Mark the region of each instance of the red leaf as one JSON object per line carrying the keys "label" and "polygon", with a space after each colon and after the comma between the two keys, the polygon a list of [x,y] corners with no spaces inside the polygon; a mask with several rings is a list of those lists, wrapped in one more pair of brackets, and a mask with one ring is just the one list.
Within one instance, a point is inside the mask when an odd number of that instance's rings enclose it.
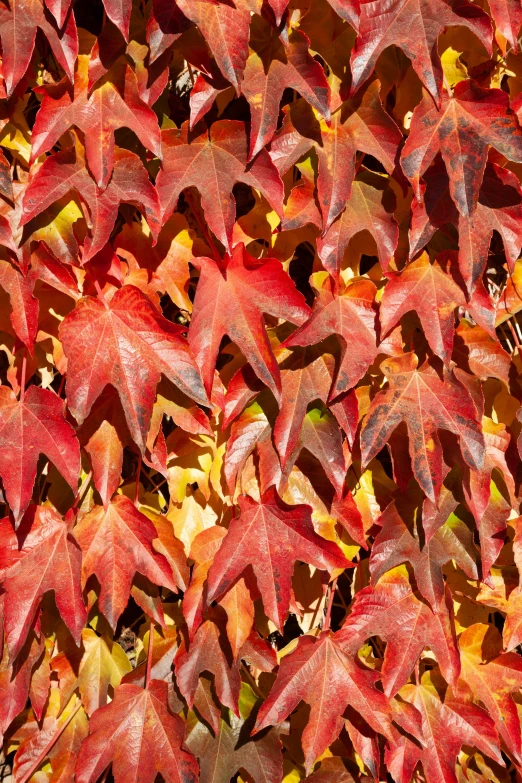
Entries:
{"label": "red leaf", "polygon": [[99,187],[103,189],[107,187],[114,167],[114,131],[125,126],[134,131],[142,143],[157,155],[161,155],[161,140],[156,115],[138,96],[135,72],[127,65],[116,68],[102,84],[95,87],[90,95],[88,89],[88,58],[82,54],[79,58],[74,83],[74,91],[72,95],[67,81],[48,87],[38,88],[44,96],[33,128],[31,157],[32,161],[51,149],[66,131],[75,126],[84,133],[87,163]]}
{"label": "red leaf", "polygon": [[502,90],[482,88],[472,81],[462,81],[457,84],[452,97],[443,96],[440,111],[435,105],[430,95],[425,94],[413,113],[409,136],[404,147],[401,158],[403,170],[411,183],[417,198],[421,201],[420,179],[440,150],[448,173],[450,194],[462,216],[469,217],[475,212],[487,158],[489,145],[512,160],[522,162],[522,131],[514,113],[510,108],[508,96]]}
{"label": "red leaf", "polygon": [[439,103],[443,73],[437,47],[438,37],[445,28],[452,26],[466,26],[477,36],[491,54],[491,22],[487,14],[466,0],[393,0],[379,11],[375,7],[372,0],[361,0],[357,42],[351,54],[352,94],[369,78],[380,54],[391,44],[400,47],[411,61],[414,69],[426,88]]}
{"label": "red leaf", "polygon": [[335,543],[323,539],[315,533],[311,519],[311,508],[305,505],[291,506],[283,502],[272,487],[263,496],[259,505],[246,495],[239,498],[240,516],[231,521],[228,533],[216,555],[209,572],[207,598],[209,602],[220,598],[244,571],[248,565],[252,566],[267,614],[281,632],[289,609],[291,580],[295,561],[301,560],[321,569],[331,571],[336,568],[345,568],[351,566]]}
{"label": "red leaf", "polygon": [[247,170],[248,153],[247,138],[244,122],[223,120],[212,124],[210,131],[195,135],[190,132],[188,123],[184,123],[181,130],[170,129],[162,132],[163,166],[158,175],[156,184],[165,222],[175,209],[181,192],[186,188],[196,186],[201,195],[202,204],[209,227],[227,249],[232,252],[232,231],[235,218],[235,200],[231,190],[236,182],[242,182],[259,190],[266,198],[278,215],[282,216],[283,187],[279,176],[266,150],[262,150]]}
{"label": "red leaf", "polygon": [[114,167],[111,180],[106,189],[100,190],[88,172],[81,147],[77,144],[75,149],[69,149],[48,157],[32,178],[24,194],[22,218],[20,224],[24,225],[54,202],[73,190],[77,192],[87,207],[92,227],[92,239],[87,246],[82,258],[84,264],[104,247],[110,236],[118,213],[118,207],[123,202],[137,203],[148,220],[154,238],[157,238],[160,227],[160,218],[158,197],[139,158],[131,152],[117,148],[114,152]]}
{"label": "red leaf", "polygon": [[74,76],[75,64],[78,53],[78,39],[74,15],[71,13],[66,16],[65,26],[61,25],[59,29],[43,4],[42,0],[9,0],[9,6],[5,5],[0,6],[0,35],[3,53],[3,71],[8,97],[12,95],[16,87],[25,74],[30,64],[34,48],[38,28],[43,32],[57,61],[63,68],[72,83]]}
{"label": "red leaf", "polygon": [[[42,597],[49,591],[53,591],[57,607],[62,618],[72,634],[76,644],[80,644],[82,630],[87,616],[82,599],[80,584],[81,552],[76,542],[70,534],[66,523],[52,509],[41,506],[32,506],[25,515],[16,535],[19,549],[18,558],[3,576],[3,588],[6,592],[5,605],[5,629],[7,644],[13,660],[22,648],[30,628],[34,622]],[[2,531],[4,539],[8,533],[4,527]]]}
{"label": "red leaf", "polygon": [[242,244],[236,246],[230,256],[226,255],[221,264],[210,258],[199,259],[200,277],[194,302],[194,313],[190,326],[188,340],[202,373],[207,393],[211,391],[214,375],[214,370],[221,340],[225,334],[238,346],[258,377],[279,397],[281,386],[279,369],[271,348],[262,315],[266,313],[299,324],[306,320],[310,312],[303,295],[296,290],[293,281],[284,271],[280,262],[273,258],[257,259],[249,255]]}
{"label": "red leaf", "polygon": [[364,464],[368,464],[380,451],[401,421],[406,422],[409,439],[409,451],[415,477],[428,498],[435,502],[439,494],[442,481],[442,454],[437,432],[438,428],[449,430],[459,437],[461,450],[467,464],[475,470],[481,470],[484,463],[484,440],[477,418],[477,410],[471,397],[464,387],[449,374],[442,381],[433,368],[427,367],[417,371],[417,359],[412,353],[385,360],[382,366],[391,387],[387,390],[378,392],[371,404],[361,432],[361,447]]}
{"label": "red leaf", "polygon": [[344,649],[355,652],[362,643],[376,634],[387,642],[382,671],[383,690],[387,696],[394,696],[406,682],[424,648],[428,645],[435,654],[442,672],[450,684],[456,685],[460,672],[460,661],[452,615],[452,604],[449,596],[433,611],[413,594],[405,568],[397,568],[382,577],[375,587],[367,587],[358,592],[350,614],[341,630],[337,633],[339,643]]}
{"label": "red leaf", "polygon": [[184,748],[184,724],[180,717],[169,712],[167,705],[167,684],[153,679],[146,691],[133,684],[124,684],[115,689],[114,698],[110,704],[97,710],[90,720],[90,735],[83,743],[78,756],[75,780],[79,783],[94,783],[111,763],[115,783],[126,783],[133,779],[142,783],[153,783],[159,772],[167,783],[197,783],[198,769],[195,757]]}
{"label": "red leaf", "polygon": [[80,450],[73,428],[65,419],[63,401],[52,391],[30,386],[21,402],[17,400],[12,390],[7,387],[0,387],[0,474],[3,479],[6,494],[16,524],[19,523],[30,502],[40,454],[45,454],[58,470],[76,495],[80,467]]}
{"label": "red leaf", "polygon": [[294,651],[282,659],[276,681],[268,697],[263,703],[258,714],[255,730],[259,731],[267,726],[279,724],[304,700],[311,708],[310,717],[302,737],[307,772],[311,769],[315,760],[337,737],[343,725],[341,715],[350,704],[374,730],[387,736],[390,732],[389,704],[383,694],[375,688],[376,673],[366,668],[352,656],[347,655],[338,644],[335,637],[326,632],[318,638],[304,636],[300,638]]}
{"label": "red leaf", "polygon": [[128,601],[133,579],[137,573],[141,574],[157,585],[163,585],[176,592],[177,586],[166,558],[153,550],[152,543],[157,536],[156,528],[146,516],[137,510],[132,502],[124,495],[116,495],[106,512],[103,507],[96,506],[81,517],[74,530],[74,534],[82,550],[82,577],[84,585],[91,574],[95,574],[100,584],[99,605],[113,630]]}
{"label": "red leaf", "polygon": [[133,286],[129,285],[116,291],[109,304],[92,297],[83,298],[72,313],[67,316],[60,326],[60,334],[68,361],[67,384],[68,405],[80,424],[85,420],[94,403],[109,382],[118,391],[132,437],[143,452],[145,447],[156,387],[162,373],[192,398],[203,404],[208,404],[201,380],[188,345],[181,336],[183,329],[164,318],[153,306],[148,298]]}

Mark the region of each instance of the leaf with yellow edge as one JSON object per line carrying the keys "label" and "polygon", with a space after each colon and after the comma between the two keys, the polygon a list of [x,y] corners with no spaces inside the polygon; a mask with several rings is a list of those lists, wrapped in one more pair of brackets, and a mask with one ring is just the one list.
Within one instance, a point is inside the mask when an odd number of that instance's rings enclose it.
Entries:
{"label": "leaf with yellow edge", "polygon": [[516,705],[511,695],[522,687],[522,657],[514,652],[502,653],[502,641],[499,633],[495,626],[487,624],[475,624],[464,631],[459,640],[461,659],[461,677],[470,689],[474,697],[482,702],[493,719],[500,735],[505,742],[509,750],[520,764],[522,747],[521,742],[521,728]]}
{"label": "leaf with yellow edge", "polygon": [[119,685],[123,676],[132,669],[131,663],[118,643],[112,642],[110,650],[105,640],[88,627],[82,631],[82,640],[84,651],[79,667],[78,684],[83,704],[88,715],[107,703],[109,685],[114,688]]}
{"label": "leaf with yellow edge", "polygon": [[196,257],[208,254],[208,249],[189,227],[186,218],[178,213],[174,213],[162,228],[155,245],[144,221],[140,224],[135,222],[125,225],[114,241],[114,248],[117,254],[126,259],[131,269],[135,267],[150,269],[156,272],[163,283],[170,298],[180,309],[191,312],[192,304],[188,292],[190,277],[189,263]]}
{"label": "leaf with yellow edge", "polygon": [[166,517],[173,522],[175,536],[183,542],[187,555],[196,536],[202,531],[217,524],[218,516],[212,504],[206,500],[201,490],[187,489],[187,494],[180,503],[171,503]]}

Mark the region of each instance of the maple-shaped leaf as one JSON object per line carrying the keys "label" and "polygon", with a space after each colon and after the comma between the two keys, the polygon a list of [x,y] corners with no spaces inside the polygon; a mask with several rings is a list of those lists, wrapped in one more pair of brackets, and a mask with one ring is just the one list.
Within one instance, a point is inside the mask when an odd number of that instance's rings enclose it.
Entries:
{"label": "maple-shaped leaf", "polygon": [[[350,283],[341,293],[337,294],[333,291],[328,280],[326,280],[315,301],[314,309],[309,320],[285,341],[286,346],[304,346],[318,343],[334,334],[343,339],[341,359],[330,393],[330,399],[333,400],[356,385],[365,373],[377,355],[375,294],[376,290],[374,283],[366,279],[361,278]],[[357,345],[357,351],[351,351],[351,345]]]}
{"label": "maple-shaped leaf", "polygon": [[310,403],[319,400],[326,404],[330,391],[335,365],[334,357],[330,353],[321,351],[316,347],[295,350],[280,363],[282,389],[280,410],[274,425],[274,442],[284,466],[297,445],[302,426]]}
{"label": "maple-shaped leaf", "polygon": [[319,637],[303,636],[298,640],[296,649],[282,659],[276,680],[269,695],[260,708],[257,718],[255,730],[259,731],[268,726],[280,723],[304,700],[311,708],[310,717],[302,736],[306,767],[308,773],[315,761],[337,737],[343,725],[342,715],[348,705],[354,708],[372,729],[386,736],[390,733],[390,709],[387,698],[374,686],[379,674],[365,667],[352,655],[345,653],[330,632],[323,632]]}
{"label": "maple-shaped leaf", "polygon": [[40,506],[32,506],[25,514],[14,540],[6,524],[2,526],[3,547],[13,550],[16,545],[18,549],[15,560],[2,576],[2,586],[5,593],[4,624],[7,644],[13,660],[23,647],[29,630],[33,623],[42,597],[49,591],[54,591],[55,602],[63,620],[71,632],[76,643],[80,643],[82,630],[87,616],[83,603],[80,583],[81,551],[69,531],[68,526],[53,509]]}
{"label": "maple-shaped leaf", "polygon": [[228,335],[242,352],[258,377],[279,397],[281,389],[280,372],[269,342],[263,317],[263,313],[288,320],[292,323],[301,324],[307,320],[310,310],[303,295],[296,290],[294,283],[284,270],[280,261],[273,258],[256,259],[247,252],[242,243],[235,247],[231,255],[226,255],[221,264],[210,258],[197,259],[200,275],[194,302],[194,312],[189,329],[188,340],[201,371],[208,394],[212,388],[215,367],[221,341],[224,335]]}
{"label": "maple-shaped leaf", "polygon": [[451,96],[443,95],[440,110],[436,107],[431,96],[426,93],[413,112],[409,134],[401,155],[402,168],[411,183],[418,200],[422,199],[420,179],[440,150],[448,174],[450,195],[462,216],[469,217],[475,212],[490,145],[512,161],[522,162],[522,131],[515,114],[509,106],[509,98],[503,90],[483,88],[470,80],[458,82]]}
{"label": "maple-shaped leaf", "polygon": [[452,277],[451,259],[447,255],[432,264],[427,253],[423,253],[420,258],[412,262],[398,275],[391,276],[384,290],[380,308],[380,316],[383,339],[397,325],[402,317],[411,311],[415,311],[418,315],[427,340],[434,354],[440,357],[447,364],[452,354],[455,326],[455,309],[459,306],[466,306],[466,298],[462,289]]}
{"label": "maple-shaped leaf", "polygon": [[179,716],[171,713],[167,705],[167,683],[153,679],[146,690],[132,684],[124,684],[115,689],[112,703],[96,711],[90,719],[90,736],[83,742],[77,759],[75,780],[79,783],[95,783],[111,763],[115,783],[128,783],[131,779],[143,783],[153,783],[159,773],[167,783],[196,783],[198,776],[198,768],[195,757],[184,748],[185,731],[183,722]]}
{"label": "maple-shaped leaf", "polygon": [[76,495],[80,468],[80,449],[74,430],[65,418],[63,402],[53,391],[31,386],[19,401],[10,387],[0,386],[0,473],[8,502],[16,524],[19,523],[30,502],[40,454],[44,454],[55,466]]}
{"label": "maple-shaped leaf", "polygon": [[37,30],[41,30],[45,36],[57,61],[63,68],[72,83],[74,76],[75,64],[78,53],[78,38],[74,15],[69,12],[64,25],[57,26],[41,0],[11,0],[0,6],[0,37],[3,53],[2,69],[7,91],[7,97],[11,96],[15,88],[25,74],[30,64],[36,40]]}
{"label": "maple-shaped leaf", "polygon": [[317,118],[311,106],[302,99],[295,101],[285,108],[285,117],[282,127],[272,142],[270,155],[280,174],[284,173],[313,147],[316,151],[319,163],[317,182],[318,199],[323,219],[323,225],[325,232],[344,208],[352,190],[352,184],[355,174],[355,153],[359,151],[373,156],[379,160],[390,175],[396,169],[398,148],[402,141],[402,135],[395,123],[383,108],[379,93],[380,83],[373,80],[362,94],[344,102],[333,115],[330,124]]}
{"label": "maple-shaped leaf", "polygon": [[240,718],[230,712],[220,720],[218,733],[214,737],[203,723],[193,721],[188,724],[187,737],[187,745],[200,762],[200,783],[228,783],[240,770],[244,770],[255,780],[261,780],[267,783],[280,783],[283,773],[282,744],[280,738],[281,729],[273,728],[256,737],[250,737],[250,731],[255,720],[257,699],[252,690],[247,684],[243,683],[239,702]]}
{"label": "maple-shaped leaf", "polygon": [[504,739],[509,750],[519,761],[522,751],[520,722],[516,705],[511,694],[518,691],[522,684],[522,657],[514,652],[503,653],[501,635],[494,626],[479,623],[466,628],[459,639],[462,666],[461,677],[470,688],[475,698],[481,701],[493,719],[500,736]]}
{"label": "maple-shaped leaf", "polygon": [[[376,581],[387,571],[404,562],[411,563],[419,591],[430,604],[434,612],[440,606],[444,596],[444,582],[441,570],[442,566],[453,559],[470,579],[479,579],[472,533],[463,521],[455,516],[445,519],[444,522],[421,548],[418,531],[415,525],[411,531],[409,524],[413,509],[409,509],[408,501],[403,502],[399,499],[388,506],[379,519],[382,528],[375,539],[370,558],[370,569],[372,580]],[[440,505],[441,511],[446,505],[441,493]],[[424,508],[433,504],[427,499]]]}
{"label": "maple-shaped leaf", "polygon": [[406,685],[400,694],[418,710],[422,718],[423,745],[413,742],[407,735],[396,733],[385,754],[386,766],[396,783],[409,783],[418,761],[422,763],[424,775],[427,783],[457,783],[455,772],[455,762],[463,744],[474,746],[503,766],[502,758],[498,744],[498,738],[493,722],[486,711],[474,705],[448,699],[443,702],[431,678],[430,672],[425,672],[419,685]]}
{"label": "maple-shaped leaf", "polygon": [[427,366],[417,370],[418,359],[414,354],[408,353],[400,356],[387,359],[381,366],[389,382],[389,389],[378,392],[372,401],[361,432],[361,448],[364,465],[368,464],[385,445],[392,433],[401,422],[405,422],[408,430],[410,456],[415,477],[428,498],[436,503],[442,483],[442,452],[437,430],[444,429],[454,433],[458,437],[462,454],[467,465],[476,470],[483,470],[485,446],[474,402],[466,387],[450,374],[446,374],[443,381],[432,367]]}
{"label": "maple-shaped leaf", "polygon": [[251,17],[250,11],[243,2],[234,4],[211,2],[207,0],[178,0],[178,4],[184,15],[197,25],[214,56],[223,76],[230,81],[238,93],[240,92],[243,73],[248,55],[248,42]]}
{"label": "maple-shaped leaf", "polygon": [[214,685],[219,701],[239,717],[238,703],[241,685],[241,679],[239,669],[239,661],[234,660],[221,615],[216,613],[213,619],[208,619],[200,625],[187,651],[181,648],[176,656],[175,663],[176,683],[181,693],[187,702],[189,709],[193,707],[200,676],[203,672],[210,672],[214,677]]}
{"label": "maple-shaped leaf", "polygon": [[73,190],[77,192],[87,208],[92,226],[92,237],[82,257],[82,263],[86,262],[102,249],[110,237],[118,212],[119,205],[124,202],[131,202],[137,204],[146,216],[153,236],[157,237],[160,225],[159,203],[157,194],[140,159],[134,153],[118,148],[114,152],[114,167],[111,179],[107,187],[103,191],[98,187],[88,171],[82,148],[76,144],[76,148],[72,148],[48,157],[32,178],[24,194],[23,211],[20,225],[24,225],[56,201]]}
{"label": "maple-shaped leaf", "polygon": [[389,46],[393,44],[404,51],[420,79],[435,100],[439,103],[443,77],[442,68],[437,46],[439,36],[446,27],[465,26],[475,34],[491,54],[492,31],[490,18],[485,12],[465,0],[392,0],[383,8],[376,8],[371,0],[361,0],[359,21],[357,29],[358,35],[350,60],[352,79],[351,92],[355,93],[371,75],[380,54]]}
{"label": "maple-shaped leaf", "polygon": [[451,602],[449,597],[434,611],[415,596],[410,585],[406,568],[402,566],[394,569],[382,576],[374,587],[367,587],[357,593],[351,612],[342,628],[337,634],[340,645],[354,653],[362,643],[374,635],[380,636],[387,644],[381,673],[384,691],[387,696],[392,696],[406,683],[423,649],[427,646],[434,652],[442,672],[449,683],[456,685],[460,672],[460,661],[451,612]]}
{"label": "maple-shaped leaf", "polygon": [[96,506],[81,517],[74,530],[74,534],[82,550],[82,576],[84,584],[91,574],[95,574],[100,584],[99,603],[101,610],[113,629],[127,604],[134,576],[138,573],[148,578],[152,583],[165,586],[176,592],[177,588],[172,576],[172,572],[165,557],[153,549],[152,542],[158,535],[152,522],[134,506],[128,498],[117,494],[106,511],[103,507]]}
{"label": "maple-shaped leaf", "polygon": [[311,507],[304,505],[290,506],[281,500],[274,487],[270,487],[258,504],[246,495],[239,498],[240,515],[231,521],[228,532],[209,569],[207,598],[209,602],[217,599],[225,593],[250,565],[254,572],[267,615],[281,631],[288,612],[290,600],[291,578],[296,560],[301,560],[321,569],[331,571],[337,568],[345,568],[351,565],[346,559],[337,545],[318,536],[314,530],[311,518]]}
{"label": "maple-shaped leaf", "polygon": [[184,123],[180,130],[170,129],[161,132],[163,163],[156,181],[156,187],[159,195],[164,222],[175,210],[180,194],[185,188],[196,187],[201,195],[202,206],[210,229],[231,253],[232,247],[232,231],[236,215],[235,202],[232,190],[235,183],[242,182],[260,191],[278,215],[282,217],[283,186],[278,173],[267,152],[263,149],[247,169],[248,155],[248,142],[244,123],[234,120],[219,120],[212,124],[209,131],[196,129],[194,133],[190,132],[188,123]]}
{"label": "maple-shaped leaf", "polygon": [[396,200],[386,178],[362,168],[353,183],[351,194],[344,210],[324,235],[317,240],[317,252],[324,267],[335,279],[339,279],[344,254],[352,237],[361,231],[368,230],[376,242],[379,261],[385,274],[396,249],[399,237],[399,231],[396,220],[393,216]]}
{"label": "maple-shaped leaf", "polygon": [[131,435],[141,449],[145,447],[156,387],[162,373],[190,397],[203,404],[208,404],[199,373],[188,345],[182,336],[183,328],[170,322],[159,313],[145,295],[131,284],[117,290],[108,304],[93,297],[84,297],[60,325],[60,335],[68,361],[67,380],[68,405],[78,422],[82,423],[107,384],[111,384],[118,391]]}
{"label": "maple-shaped leaf", "polygon": [[253,19],[250,34],[249,44],[251,52],[246,65],[241,90],[251,107],[250,158],[255,157],[270,140],[276,130],[281,98],[285,89],[290,88],[296,91],[329,122],[330,118],[329,96],[330,92],[324,71],[320,64],[312,58],[308,49],[310,42],[305,33],[291,28],[287,42],[283,43],[279,35],[266,20],[256,14]]}
{"label": "maple-shaped leaf", "polygon": [[135,73],[128,64],[119,61],[89,94],[88,83],[89,57],[80,54],[74,81],[74,89],[72,94],[67,80],[51,86],[37,88],[44,95],[34,124],[32,136],[31,161],[35,160],[54,146],[61,136],[73,126],[82,131],[84,135],[87,164],[98,186],[103,189],[107,187],[113,170],[115,153],[114,134],[117,129],[126,127],[134,131],[141,142],[157,156],[161,156],[161,139],[156,114],[139,97]]}
{"label": "maple-shaped leaf", "polygon": [[441,157],[437,156],[433,165],[425,172],[421,186],[423,197],[422,203],[415,200],[412,205],[412,223],[410,231],[410,257],[416,255],[419,250],[426,245],[438,229],[449,223],[457,224],[459,232],[459,267],[469,290],[473,290],[484,271],[493,232],[498,232],[502,238],[507,259],[512,271],[522,249],[522,192],[518,178],[509,171],[493,163],[486,165],[475,212],[469,216],[460,215],[450,196],[448,175]]}

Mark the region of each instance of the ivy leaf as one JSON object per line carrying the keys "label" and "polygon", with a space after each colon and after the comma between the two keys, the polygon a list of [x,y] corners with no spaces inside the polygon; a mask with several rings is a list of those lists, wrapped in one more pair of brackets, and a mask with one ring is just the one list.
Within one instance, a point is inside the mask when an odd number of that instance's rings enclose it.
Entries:
{"label": "ivy leaf", "polygon": [[82,550],[82,576],[84,585],[91,574],[95,574],[100,582],[99,604],[101,610],[113,629],[126,606],[135,574],[140,573],[155,584],[165,586],[176,592],[177,588],[172,576],[172,572],[164,555],[153,550],[152,543],[157,536],[156,528],[147,517],[136,509],[133,503],[123,495],[118,495],[112,501],[107,510],[97,506],[82,516],[74,530],[74,534]]}
{"label": "ivy leaf", "polygon": [[412,353],[386,360],[383,364],[383,370],[388,378],[390,386],[388,390],[378,392],[371,404],[361,432],[361,443],[363,460],[366,465],[382,448],[401,421],[406,423],[409,440],[409,451],[415,477],[428,498],[435,503],[442,483],[442,455],[437,429],[442,428],[454,433],[459,438],[461,450],[466,464],[476,470],[481,470],[484,463],[484,440],[477,418],[477,411],[472,398],[464,387],[449,374],[442,381],[432,367],[417,369],[417,359]]}
{"label": "ivy leaf", "polygon": [[312,58],[308,51],[310,42],[304,33],[292,28],[285,45],[274,29],[261,16],[254,16],[251,27],[249,44],[251,52],[247,61],[241,90],[251,107],[250,157],[254,158],[271,139],[276,129],[280,103],[284,90],[290,88],[295,90],[329,122],[330,118],[330,108],[329,104],[330,90],[323,69],[319,63]]}
{"label": "ivy leaf", "polygon": [[462,665],[461,677],[470,688],[474,696],[482,702],[495,722],[496,727],[511,753],[519,760],[522,751],[520,723],[516,706],[511,694],[519,689],[522,679],[522,658],[514,652],[503,653],[500,634],[494,626],[477,623],[465,629],[459,640]]}
{"label": "ivy leaf", "polygon": [[3,53],[3,74],[6,82],[7,96],[11,97],[16,87],[28,69],[33,54],[38,28],[44,34],[57,61],[65,71],[69,80],[73,82],[76,59],[78,55],[78,39],[74,14],[67,14],[62,24],[56,25],[52,17],[46,10],[42,0],[9,0],[9,4],[5,3],[0,6],[0,35]]}
{"label": "ivy leaf", "polygon": [[249,686],[243,683],[239,702],[240,718],[230,712],[220,722],[215,738],[202,722],[193,722],[187,732],[187,745],[200,762],[200,783],[228,783],[240,769],[244,770],[255,779],[263,780],[267,783],[279,783],[283,775],[282,743],[279,736],[280,730],[273,728],[259,736],[251,738],[249,734],[257,713],[256,698]]}
{"label": "ivy leaf", "polygon": [[455,760],[463,744],[475,746],[502,766],[503,762],[498,745],[498,739],[492,720],[484,710],[474,705],[448,700],[443,702],[430,678],[430,673],[426,672],[422,678],[421,685],[406,685],[402,693],[407,700],[416,707],[422,717],[424,745],[415,744],[405,735],[398,735],[385,754],[386,764],[397,783],[409,783],[417,762],[422,761],[423,768],[427,783],[435,783],[440,780],[446,783],[458,783],[454,770]]}
{"label": "ivy leaf", "polygon": [[481,183],[486,164],[489,146],[511,159],[522,163],[522,130],[509,104],[508,96],[502,90],[482,88],[469,79],[458,83],[451,97],[443,96],[439,110],[429,94],[425,94],[413,113],[409,135],[401,155],[402,168],[412,185],[417,199],[421,201],[420,179],[440,151],[448,173],[450,194],[460,214],[469,218],[476,210]]}
{"label": "ivy leaf", "polygon": [[232,190],[236,182],[242,182],[260,191],[278,215],[282,216],[283,186],[277,171],[264,149],[247,169],[248,155],[247,135],[244,123],[231,120],[221,120],[212,124],[210,131],[190,133],[188,123],[184,123],[181,130],[169,129],[162,132],[163,166],[158,175],[156,185],[161,204],[164,223],[176,208],[180,194],[186,188],[196,186],[201,195],[203,209],[209,227],[231,254],[232,250],[232,231],[235,218],[235,201]]}
{"label": "ivy leaf", "polygon": [[0,473],[2,477],[7,498],[16,524],[18,525],[30,502],[40,454],[45,454],[62,475],[76,495],[80,465],[80,449],[74,430],[64,415],[63,401],[53,392],[33,386],[29,387],[22,400],[17,400],[13,391],[8,387],[0,386]]}
{"label": "ivy leaf", "polygon": [[[290,336],[285,343],[287,347],[313,345],[329,337],[334,334],[342,338],[343,344],[340,363],[330,393],[330,400],[334,400],[357,384],[377,355],[376,330],[376,312],[374,303],[376,290],[374,284],[370,280],[360,279],[347,286],[343,292],[338,295],[334,293],[327,280],[319,292],[312,315],[308,322]],[[348,349],[352,342],[356,342],[358,347],[357,353]]]}
{"label": "ivy leaf", "polygon": [[134,72],[128,64],[118,63],[89,93],[88,76],[89,57],[80,54],[74,81],[74,90],[72,94],[67,80],[51,86],[38,88],[43,97],[34,126],[32,136],[31,160],[33,161],[52,148],[64,133],[74,126],[84,133],[87,164],[101,190],[107,188],[114,166],[114,134],[117,129],[127,127],[134,131],[143,144],[157,155],[161,156],[161,140],[156,114],[140,99]]}
{"label": "ivy leaf", "polygon": [[[87,616],[82,599],[80,583],[81,553],[65,522],[52,509],[33,505],[28,509],[16,534],[18,545],[18,554],[15,561],[2,577],[2,586],[6,594],[4,614],[5,631],[8,648],[13,659],[20,653],[28,633],[35,620],[42,597],[49,591],[54,591],[56,604],[62,618],[69,629],[77,645],[81,642],[81,632]],[[8,532],[5,525],[2,530],[5,545],[12,547]]]}
{"label": "ivy leaf", "polygon": [[24,194],[22,219],[20,224],[24,225],[56,201],[73,190],[77,192],[87,207],[92,229],[92,237],[82,258],[83,263],[89,260],[105,246],[114,227],[119,205],[123,202],[137,203],[147,218],[153,235],[157,237],[160,227],[159,203],[157,194],[139,158],[131,152],[117,148],[114,152],[114,167],[110,182],[104,190],[99,189],[88,171],[82,148],[76,144],[76,148],[69,149],[47,158],[31,180]]}
{"label": "ivy leaf", "polygon": [[263,312],[301,325],[311,313],[303,295],[297,291],[293,282],[283,269],[281,263],[274,258],[256,259],[246,251],[243,244],[238,244],[230,255],[226,255],[221,264],[210,258],[198,259],[200,278],[194,302],[194,312],[188,335],[188,341],[202,373],[206,390],[210,394],[214,377],[214,370],[221,340],[225,334],[238,346],[256,374],[273,392],[276,397],[280,396],[281,386],[279,369],[269,342],[263,317]]}
{"label": "ivy leaf", "polygon": [[[182,337],[183,329],[164,318],[154,307],[146,296],[133,286],[128,285],[116,291],[109,304],[93,297],[84,297],[60,325],[60,334],[68,361],[67,390],[69,405],[79,423],[83,423],[105,386],[110,383],[118,391],[131,435],[139,447],[144,451],[154,400],[154,393],[162,373],[192,398],[204,404],[208,404],[199,374],[188,345]],[[134,363],[137,356],[141,357],[139,367]],[[94,366],[95,373],[87,371]]]}
{"label": "ivy leaf", "polygon": [[337,737],[343,725],[342,714],[348,705],[352,706],[374,730],[387,736],[390,732],[390,710],[387,699],[375,686],[377,675],[342,650],[335,637],[325,631],[317,638],[303,636],[298,640],[296,649],[282,659],[276,680],[269,695],[260,708],[254,731],[260,731],[270,725],[278,725],[304,700],[311,708],[310,718],[304,730],[302,739],[307,772],[311,769],[314,762]]}
{"label": "ivy leaf", "polygon": [[291,506],[283,502],[273,487],[266,491],[259,504],[246,496],[239,497],[240,516],[232,520],[227,535],[215,556],[209,571],[207,598],[209,602],[221,598],[250,564],[254,572],[267,615],[281,631],[289,608],[291,580],[295,560],[302,560],[318,568],[330,571],[351,566],[337,545],[323,539],[315,533],[311,520],[311,508],[305,505]]}
{"label": "ivy leaf", "polygon": [[456,685],[460,672],[460,660],[452,617],[451,601],[448,595],[434,611],[414,595],[404,566],[392,570],[380,578],[375,586],[366,587],[357,594],[352,610],[341,630],[337,634],[340,645],[349,652],[354,652],[361,643],[375,634],[387,642],[382,671],[383,690],[387,696],[394,696],[407,681],[423,648],[429,646],[435,654],[443,675],[450,684]]}
{"label": "ivy leaf", "polygon": [[233,659],[231,650],[222,619],[218,616],[214,619],[206,620],[198,629],[187,651],[180,648],[175,660],[176,682],[181,693],[187,702],[189,709],[193,707],[201,673],[207,671],[214,675],[214,684],[217,695],[222,704],[239,717],[238,703],[241,685],[241,680],[239,670],[239,662]]}
{"label": "ivy leaf", "polygon": [[166,783],[197,783],[198,769],[195,757],[184,748],[185,729],[181,718],[169,712],[167,705],[167,684],[154,679],[146,690],[132,684],[124,684],[115,689],[113,702],[93,713],[90,724],[90,734],[82,744],[76,766],[76,779],[78,783],[94,783],[111,763],[115,783],[124,783],[133,778],[148,783],[154,783],[157,774],[161,773]]}
{"label": "ivy leaf", "polygon": [[419,78],[435,100],[440,104],[443,75],[437,45],[439,36],[445,28],[453,26],[465,26],[475,34],[490,53],[492,36],[491,23],[488,15],[468,2],[456,2],[452,0],[435,0],[434,4],[426,0],[394,0],[380,14],[376,14],[371,0],[361,0],[357,42],[351,54],[352,85],[351,89],[354,94],[369,77],[380,54],[392,44],[401,48],[410,60]]}
{"label": "ivy leaf", "polygon": [[330,125],[324,120],[318,120],[309,104],[302,99],[294,102],[285,110],[285,118],[281,129],[272,142],[270,155],[279,172],[283,174],[313,147],[316,151],[319,162],[317,182],[318,199],[322,214],[324,231],[328,230],[335,219],[342,211],[351,193],[355,170],[355,153],[359,151],[376,157],[390,174],[396,169],[398,148],[401,143],[401,134],[395,123],[384,110],[379,94],[380,84],[374,79],[362,94],[342,103],[334,114]]}

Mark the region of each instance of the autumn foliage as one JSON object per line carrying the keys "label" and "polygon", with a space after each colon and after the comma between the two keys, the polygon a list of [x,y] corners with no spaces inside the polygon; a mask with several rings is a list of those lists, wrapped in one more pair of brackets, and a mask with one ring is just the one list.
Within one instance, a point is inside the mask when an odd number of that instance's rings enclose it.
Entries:
{"label": "autumn foliage", "polygon": [[522,0],[0,0],[0,699],[0,776],[14,783],[370,783],[514,783],[522,781],[522,325]]}

